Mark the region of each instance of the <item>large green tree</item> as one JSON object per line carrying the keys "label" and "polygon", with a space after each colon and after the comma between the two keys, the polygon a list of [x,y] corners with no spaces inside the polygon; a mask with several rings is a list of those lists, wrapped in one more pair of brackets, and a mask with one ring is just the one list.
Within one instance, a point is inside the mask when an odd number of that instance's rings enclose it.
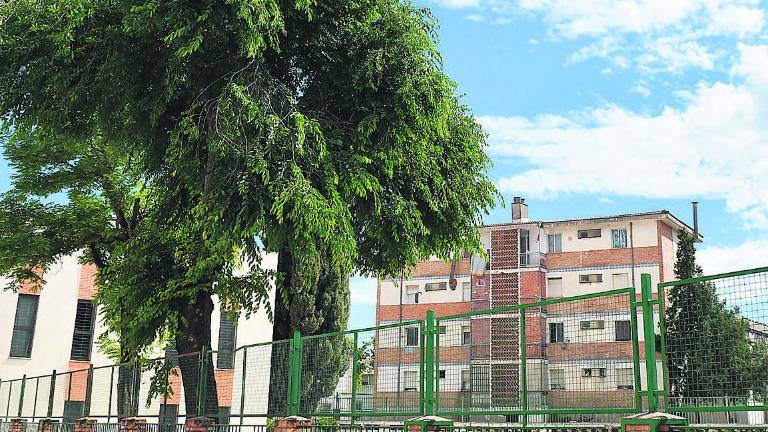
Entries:
{"label": "large green tree", "polygon": [[[485,175],[488,164],[482,130],[456,96],[456,86],[445,76],[437,49],[436,28],[427,11],[396,0],[314,2],[306,0],[153,1],[15,0],[0,5],[0,73],[0,109],[12,135],[41,128],[57,138],[83,143],[102,142],[136,152],[132,163],[151,186],[152,205],[141,222],[141,233],[116,249],[110,269],[101,273],[106,309],[113,316],[126,301],[135,315],[128,329],[143,329],[141,335],[172,329],[179,354],[192,354],[210,345],[210,317],[213,293],[247,312],[262,304],[266,275],[259,271],[248,277],[235,277],[234,269],[242,258],[255,268],[264,249],[280,253],[279,296],[289,315],[298,316],[295,304],[316,306],[290,325],[321,330],[343,328],[346,306],[335,315],[324,309],[347,296],[346,278],[353,269],[366,274],[394,274],[428,254],[446,256],[460,248],[480,249],[475,225],[494,201],[494,188]],[[320,297],[290,296],[329,279],[327,293]],[[181,364],[185,391],[196,392],[196,371]]]}
{"label": "large green tree", "polygon": [[[728,304],[718,293],[714,282],[693,281],[689,284],[670,287],[668,293],[668,307],[666,311],[666,346],[671,395],[676,404],[723,404],[727,397],[731,404],[747,404],[750,398],[761,397],[765,392],[765,341],[749,341],[749,321],[742,316],[737,306]],[[692,279],[702,276],[702,268],[696,264],[694,237],[682,229],[678,234],[678,245],[675,272],[679,279]]]}

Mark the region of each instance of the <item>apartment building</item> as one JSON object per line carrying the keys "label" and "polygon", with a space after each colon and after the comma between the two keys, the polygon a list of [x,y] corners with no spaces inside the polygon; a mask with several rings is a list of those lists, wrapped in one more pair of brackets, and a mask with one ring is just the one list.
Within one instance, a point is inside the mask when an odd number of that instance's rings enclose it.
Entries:
{"label": "apartment building", "polygon": [[[694,230],[666,210],[591,218],[545,221],[530,220],[524,199],[515,197],[512,206],[512,221],[479,227],[486,255],[464,256],[456,262],[446,262],[436,258],[421,262],[407,275],[379,280],[376,317],[378,325],[424,318],[427,310],[434,310],[437,318],[466,313],[471,316],[439,321],[439,370],[440,406],[444,408],[489,410],[520,408],[520,317],[518,312],[470,315],[475,311],[606,291],[618,288],[634,287],[639,300],[641,274],[649,273],[653,284],[673,279],[677,232]],[[527,402],[529,407],[572,408],[583,406],[621,407],[631,406],[636,379],[632,365],[633,351],[629,297],[625,294],[525,310],[525,348],[527,368]],[[419,326],[411,326],[403,331],[402,337],[391,337],[376,342],[376,400],[385,400],[418,388]],[[639,353],[644,352],[643,337],[639,334]]]}
{"label": "apartment building", "polygon": [[[0,413],[0,418],[17,415],[18,400],[7,395],[19,393],[9,388],[11,379],[49,375],[56,371],[59,377],[54,388],[54,417],[63,417],[69,423],[83,414],[88,373],[67,374],[67,372],[114,364],[97,346],[95,340],[106,331],[94,299],[97,290],[94,265],[80,264],[76,255],[63,257],[42,275],[46,283],[42,286],[24,285],[17,292],[0,290]],[[212,349],[218,352],[214,360],[220,410],[220,415],[226,420],[233,405],[239,405],[239,397],[233,397],[233,391],[238,392],[238,384],[233,386],[236,348],[249,344],[272,341],[272,325],[265,312],[261,311],[248,317],[234,317],[229,313],[222,313],[218,301],[214,298],[216,306],[212,318]],[[144,407],[150,386],[148,376],[141,375],[139,413],[159,413],[162,422],[172,423],[184,414],[184,395],[181,389],[180,376],[170,377],[174,394],[169,398],[156,398],[149,407]],[[100,418],[99,421],[118,420],[113,397],[110,411],[108,393],[114,397],[116,391],[116,373],[109,368],[95,370],[92,380],[100,393],[91,402],[91,414],[102,416],[111,411],[112,418]],[[50,381],[30,382],[25,397],[25,413],[30,414],[33,405],[47,406]],[[249,400],[248,409],[266,409],[266,397]],[[264,257],[263,264],[269,268],[276,269],[276,253]],[[264,382],[262,389],[252,389],[258,393],[267,394],[268,382]],[[41,408],[36,412],[37,417],[44,417],[47,413]],[[262,404],[264,408],[255,408],[252,404]],[[156,352],[157,357],[162,357],[164,352]],[[35,394],[44,395],[35,399]]]}

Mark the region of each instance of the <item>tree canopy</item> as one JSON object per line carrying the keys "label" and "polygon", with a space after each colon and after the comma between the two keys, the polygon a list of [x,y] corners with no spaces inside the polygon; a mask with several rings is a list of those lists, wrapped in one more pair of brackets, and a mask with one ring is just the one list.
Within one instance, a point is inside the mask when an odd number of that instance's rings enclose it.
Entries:
{"label": "tree canopy", "polygon": [[[461,247],[480,250],[476,227],[497,196],[485,173],[489,165],[483,133],[445,73],[437,48],[436,25],[428,11],[397,0],[331,1],[178,0],[166,1],[11,0],[0,5],[0,113],[5,129],[5,153],[16,171],[12,190],[3,197],[0,272],[18,281],[35,276],[28,269],[47,266],[63,254],[84,250],[83,260],[99,265],[100,300],[109,325],[122,331],[121,341],[138,348],[168,329],[176,334],[176,347],[182,355],[209,346],[212,295],[247,314],[263,306],[272,276],[285,294],[287,276],[258,270],[263,252],[288,250],[293,260],[309,260],[319,244],[328,262],[346,276],[353,270],[367,274],[392,274],[428,255],[448,256]],[[194,373],[182,370],[186,391],[195,391]],[[244,262],[252,271],[242,276],[237,270]],[[316,280],[316,272],[306,272],[307,281]],[[130,309],[127,321],[118,314]]]}

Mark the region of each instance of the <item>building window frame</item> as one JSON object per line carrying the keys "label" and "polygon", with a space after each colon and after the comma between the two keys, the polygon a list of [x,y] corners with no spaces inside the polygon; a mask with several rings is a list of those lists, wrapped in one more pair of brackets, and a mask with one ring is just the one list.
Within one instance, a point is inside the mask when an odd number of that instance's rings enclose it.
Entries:
{"label": "building window frame", "polygon": [[590,283],[602,283],[603,281],[603,275],[600,273],[595,273],[591,274],[580,274],[579,277],[579,283],[583,284]]}
{"label": "building window frame", "polygon": [[561,390],[566,390],[565,369],[549,369],[549,386],[550,390],[558,391]]}
{"label": "building window frame", "polygon": [[447,282],[428,282],[430,283],[425,283],[424,287],[426,292],[442,291],[447,290]]}
{"label": "building window frame", "polygon": [[[10,349],[10,357],[17,358],[31,358],[39,306],[39,295],[25,294],[19,294],[18,296]],[[22,302],[30,302],[28,306],[28,317],[22,317],[20,314],[27,312],[22,309]],[[26,342],[26,346],[18,346],[24,342]],[[18,338],[27,338],[23,341]],[[21,321],[26,319],[26,322]]]}
{"label": "building window frame", "polygon": [[615,328],[615,341],[620,342],[627,342],[632,340],[631,320],[618,320],[614,322]]}
{"label": "building window frame", "polygon": [[602,235],[602,231],[599,227],[595,229],[590,229],[578,230],[577,233],[577,238],[579,239],[600,238]]}
{"label": "building window frame", "polygon": [[217,352],[217,369],[234,369],[234,361],[237,332],[237,314],[233,312],[222,310],[220,315],[219,326]]}
{"label": "building window frame", "polygon": [[90,361],[95,327],[96,307],[92,300],[79,299],[77,305],[75,321],[71,347],[70,360],[77,361]]}
{"label": "building window frame", "polygon": [[548,234],[547,239],[548,243],[547,244],[548,250],[547,248],[548,253],[562,253],[562,233],[557,233],[555,234]]}
{"label": "building window frame", "polygon": [[406,327],[405,330],[406,330],[405,337],[406,338],[405,345],[407,347],[414,347],[419,346],[419,327]]}
{"label": "building window frame", "polygon": [[628,248],[627,235],[627,228],[621,228],[619,229],[611,229],[611,238],[612,248]]}
{"label": "building window frame", "polygon": [[560,322],[554,322],[548,323],[549,335],[549,343],[565,343],[565,328],[564,323]]}

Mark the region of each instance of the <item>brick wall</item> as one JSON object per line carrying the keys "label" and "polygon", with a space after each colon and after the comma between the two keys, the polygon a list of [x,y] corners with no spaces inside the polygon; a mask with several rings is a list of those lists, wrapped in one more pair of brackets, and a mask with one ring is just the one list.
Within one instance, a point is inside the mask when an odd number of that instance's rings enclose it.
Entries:
{"label": "brick wall", "polygon": [[[547,350],[547,356],[550,361],[564,360],[624,360],[632,358],[632,346],[631,342],[587,342],[583,343],[553,343],[548,345]],[[639,352],[644,353],[644,343],[639,342]]]}
{"label": "brick wall", "polygon": [[[425,319],[428,310],[433,309],[437,318],[461,313],[469,312],[471,307],[470,302],[454,302],[438,304],[434,303],[420,304],[411,304],[403,305],[403,320]],[[377,314],[379,322],[388,321],[398,321],[400,316],[400,305],[379,305],[377,309]]]}
{"label": "brick wall", "polygon": [[[24,294],[39,295],[42,290],[43,286],[42,281],[38,280],[31,280],[27,279],[22,282],[19,288],[19,293]],[[43,269],[40,267],[36,267],[31,270],[35,274],[39,277],[43,277]]]}
{"label": "brick wall", "polygon": [[519,318],[515,317],[495,317],[491,319],[491,357],[495,360],[514,360],[519,358]]}
{"label": "brick wall", "polygon": [[[632,250],[629,248],[619,248],[615,249],[608,249],[588,251],[553,253],[548,253],[546,257],[546,265],[548,269],[575,268],[621,265],[631,265],[632,261]],[[660,263],[661,259],[661,254],[659,246],[650,246],[648,247],[638,247],[634,248],[635,264],[645,264]]]}
{"label": "brick wall", "polygon": [[94,298],[96,293],[96,266],[93,264],[86,264],[80,266],[80,275],[79,282],[78,299],[90,300]]}
{"label": "brick wall", "polygon": [[490,275],[486,273],[482,276],[472,275],[471,284],[472,293],[471,294],[471,310],[482,310],[490,308]]}
{"label": "brick wall", "polygon": [[491,270],[506,269],[515,269],[519,268],[518,241],[519,229],[498,229],[490,231],[491,239]]}
{"label": "brick wall", "polygon": [[88,369],[90,365],[90,362],[84,361],[69,361],[69,368],[70,372],[69,379],[68,388],[64,390],[69,396],[66,400],[75,401],[86,401],[86,395],[88,376]]}
{"label": "brick wall", "polygon": [[546,274],[541,271],[528,271],[520,273],[520,303],[529,303],[539,301],[546,297]]}
{"label": "brick wall", "polygon": [[620,408],[633,406],[634,400],[634,394],[632,390],[598,391],[552,391],[548,392],[548,401],[551,408],[589,408],[597,406],[602,407],[618,407]]}
{"label": "brick wall", "polygon": [[491,274],[490,278],[491,284],[491,308],[515,305],[519,304],[519,295],[520,289],[519,285],[520,277],[518,273],[502,273],[498,274]]}
{"label": "brick wall", "polygon": [[222,407],[232,407],[232,390],[234,373],[234,369],[216,369],[215,372],[216,385],[218,400],[218,405]]}
{"label": "brick wall", "polygon": [[[418,262],[414,269],[412,269],[411,275],[414,277],[447,277],[450,275],[451,263],[450,261],[434,260]],[[470,274],[470,259],[468,258],[457,261],[457,266],[455,272],[456,276]]]}

